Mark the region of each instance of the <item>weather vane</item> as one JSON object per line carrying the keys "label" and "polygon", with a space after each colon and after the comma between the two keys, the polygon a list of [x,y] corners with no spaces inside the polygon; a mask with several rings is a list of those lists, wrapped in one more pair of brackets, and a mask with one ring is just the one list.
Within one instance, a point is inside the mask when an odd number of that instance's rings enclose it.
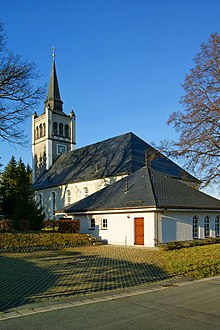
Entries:
{"label": "weather vane", "polygon": [[52,48],[52,53],[53,61],[55,61],[55,47]]}

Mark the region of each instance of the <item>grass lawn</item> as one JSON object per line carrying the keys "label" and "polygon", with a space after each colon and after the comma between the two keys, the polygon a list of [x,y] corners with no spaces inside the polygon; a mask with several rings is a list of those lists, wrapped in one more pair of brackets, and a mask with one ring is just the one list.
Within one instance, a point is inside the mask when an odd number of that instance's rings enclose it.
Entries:
{"label": "grass lawn", "polygon": [[211,244],[213,245],[199,246],[169,251],[161,251],[164,259],[164,263],[166,271],[180,275],[189,276],[194,278],[199,279],[211,276],[220,275],[220,244]]}

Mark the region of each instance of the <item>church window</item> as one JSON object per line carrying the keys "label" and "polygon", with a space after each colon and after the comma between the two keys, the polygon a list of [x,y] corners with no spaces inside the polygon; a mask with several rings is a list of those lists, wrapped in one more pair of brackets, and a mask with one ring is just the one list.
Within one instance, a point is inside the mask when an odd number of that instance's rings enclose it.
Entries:
{"label": "church window", "polygon": [[216,216],[215,221],[215,235],[216,237],[220,236],[220,216]]}
{"label": "church window", "polygon": [[69,126],[67,125],[65,125],[65,138],[69,138]]}
{"label": "church window", "polygon": [[192,228],[193,234],[193,239],[197,239],[199,237],[198,232],[198,216],[194,215],[196,216],[193,216],[193,224]]}
{"label": "church window", "polygon": [[42,194],[40,192],[38,195],[38,207],[41,208],[42,208],[43,204]]}
{"label": "church window", "polygon": [[84,197],[87,197],[89,195],[89,191],[88,187],[84,187]]}
{"label": "church window", "polygon": [[61,122],[59,125],[59,136],[63,136],[63,125]]}
{"label": "church window", "polygon": [[36,130],[36,139],[40,138],[39,137],[39,129],[37,125]]}
{"label": "church window", "polygon": [[209,237],[210,235],[210,217],[208,216],[206,216],[204,220],[204,235],[205,237]]}
{"label": "church window", "polygon": [[46,134],[45,122],[44,124],[43,122],[43,136],[47,135]]}
{"label": "church window", "polygon": [[58,126],[56,122],[54,122],[53,125],[53,135],[58,135]]}
{"label": "church window", "polygon": [[52,197],[51,204],[52,214],[53,220],[55,218],[56,204],[56,193],[54,192],[52,192],[52,196],[50,197]]}
{"label": "church window", "polygon": [[71,190],[68,189],[67,192],[67,205],[71,205]]}
{"label": "church window", "polygon": [[40,139],[43,135],[42,128],[42,124],[41,123],[39,127],[40,135]]}

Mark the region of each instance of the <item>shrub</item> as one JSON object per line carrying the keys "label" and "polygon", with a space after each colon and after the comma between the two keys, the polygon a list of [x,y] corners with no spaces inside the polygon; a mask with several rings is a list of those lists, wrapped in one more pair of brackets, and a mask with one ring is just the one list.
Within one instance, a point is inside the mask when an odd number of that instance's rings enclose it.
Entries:
{"label": "shrub", "polygon": [[80,229],[80,220],[60,219],[62,220],[44,220],[43,224],[44,226],[43,230],[44,229],[46,231],[53,231],[64,232],[79,233]]}
{"label": "shrub", "polygon": [[3,232],[5,233],[0,233],[0,252],[7,252],[20,251],[29,251],[40,250],[44,247],[47,249],[54,249],[66,247],[71,246],[79,246],[92,245],[91,236],[84,234],[62,233],[50,233],[40,232],[32,233],[28,232],[24,233],[7,233]]}
{"label": "shrub", "polygon": [[80,229],[80,220],[67,220],[64,219],[60,220],[60,222],[59,229],[57,229],[61,232],[66,232],[79,233]]}
{"label": "shrub", "polygon": [[166,251],[173,250],[190,247],[207,245],[220,243],[220,237],[214,237],[216,238],[209,237],[211,238],[200,239],[196,239],[192,241],[172,241],[165,244],[161,245],[161,248]]}
{"label": "shrub", "polygon": [[0,222],[0,232],[7,232],[11,230],[12,230],[12,220],[8,219],[1,219]]}

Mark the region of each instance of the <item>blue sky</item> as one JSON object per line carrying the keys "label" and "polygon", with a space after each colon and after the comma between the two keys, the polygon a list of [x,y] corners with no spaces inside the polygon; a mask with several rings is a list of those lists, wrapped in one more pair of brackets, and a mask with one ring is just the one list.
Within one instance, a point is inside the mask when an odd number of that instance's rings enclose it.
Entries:
{"label": "blue sky", "polygon": [[[72,0],[37,0],[8,0],[1,3],[0,18],[4,24],[8,39],[7,45],[14,53],[22,55],[24,59],[35,63],[42,76],[38,84],[48,83],[51,69],[52,57],[52,46],[56,47],[56,65],[61,97],[64,103],[64,110],[67,114],[73,108],[77,116],[77,148],[111,137],[131,131],[149,143],[177,137],[172,127],[167,127],[166,122],[172,112],[181,108],[178,102],[183,92],[182,85],[185,75],[194,65],[193,59],[200,49],[201,43],[207,41],[211,33],[220,31],[219,11],[220,13],[220,0],[178,0]],[[22,126],[28,137],[29,145],[25,148],[0,142],[0,155],[5,166],[12,155],[31,164],[31,118]],[[38,115],[43,112],[43,99],[37,109]]]}

